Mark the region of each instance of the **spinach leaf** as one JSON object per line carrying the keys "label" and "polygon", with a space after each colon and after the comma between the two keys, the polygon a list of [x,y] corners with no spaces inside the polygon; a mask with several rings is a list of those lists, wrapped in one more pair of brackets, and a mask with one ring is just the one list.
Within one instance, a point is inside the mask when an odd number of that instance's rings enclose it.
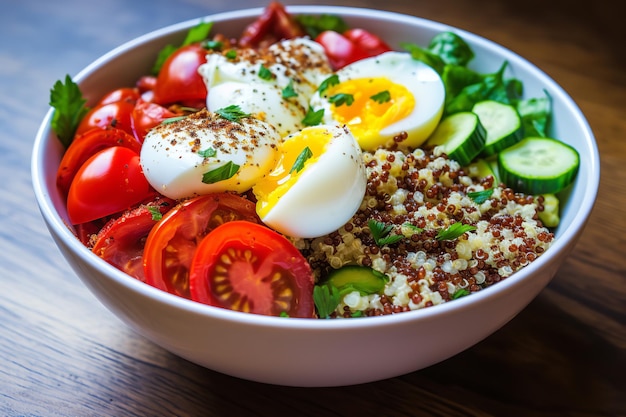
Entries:
{"label": "spinach leaf", "polygon": [[459,36],[452,32],[446,31],[447,32],[442,32],[434,36],[429,44],[428,49],[431,53],[438,55],[446,64],[450,64],[462,66],[466,66],[474,57],[474,53],[470,46]]}
{"label": "spinach leaf", "polygon": [[522,123],[524,130],[526,136],[533,136],[546,137],[549,129],[552,111],[552,105],[551,96],[545,91],[546,97],[532,98],[518,101],[516,107],[522,119]]}

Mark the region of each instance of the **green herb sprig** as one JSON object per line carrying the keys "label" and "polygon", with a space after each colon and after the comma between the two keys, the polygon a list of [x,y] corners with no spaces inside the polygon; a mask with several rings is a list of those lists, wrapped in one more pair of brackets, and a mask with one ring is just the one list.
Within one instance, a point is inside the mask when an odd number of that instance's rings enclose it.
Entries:
{"label": "green herb sprig", "polygon": [[436,235],[436,239],[440,241],[448,241],[453,240],[459,237],[465,233],[471,231],[476,230],[475,226],[464,224],[460,222],[456,222],[458,223],[454,223],[445,229],[441,229]]}
{"label": "green herb sprig", "polygon": [[250,117],[251,115],[248,113],[243,112],[241,108],[237,105],[231,105],[217,110],[214,112],[221,117],[225,119],[230,121],[239,123],[242,118]]}
{"label": "green herb sprig", "polygon": [[393,225],[389,225],[382,222],[371,219],[368,222],[368,226],[374,239],[375,243],[379,246],[383,246],[393,244],[398,242],[404,238],[404,235],[390,234],[394,227]]}
{"label": "green herb sprig", "polygon": [[203,174],[202,182],[206,184],[211,184],[226,180],[234,176],[238,171],[240,167],[239,165],[232,162],[233,161],[228,161],[227,163],[219,167],[207,172]]}
{"label": "green herb sprig", "polygon": [[69,146],[73,139],[80,122],[89,111],[89,109],[86,105],[87,100],[83,98],[82,92],[79,87],[68,74],[63,83],[60,79],[55,83],[50,91],[50,104],[55,110],[52,116],[51,126],[58,138],[65,147]]}

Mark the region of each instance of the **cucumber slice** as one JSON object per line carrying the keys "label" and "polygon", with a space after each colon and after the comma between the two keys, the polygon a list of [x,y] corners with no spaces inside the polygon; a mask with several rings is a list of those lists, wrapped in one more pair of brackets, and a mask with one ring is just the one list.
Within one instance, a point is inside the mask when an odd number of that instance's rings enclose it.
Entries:
{"label": "cucumber slice", "polygon": [[553,194],[543,194],[544,202],[543,200],[544,211],[539,212],[538,216],[541,221],[545,227],[552,228],[557,227],[560,221],[559,206],[560,206],[558,198]]}
{"label": "cucumber slice", "polygon": [[477,115],[471,112],[459,112],[446,117],[441,121],[433,133],[426,142],[426,146],[442,146],[445,153],[452,159],[457,161],[460,165],[464,166],[470,163],[480,152],[485,144],[486,132]]}
{"label": "cucumber slice", "polygon": [[562,142],[552,138],[536,137],[527,137],[516,144],[500,152],[498,158],[499,174],[503,183],[517,191],[532,195],[545,194],[554,194],[571,184],[577,174],[579,166],[579,154],[574,148]]}
{"label": "cucumber slice", "polygon": [[492,100],[485,100],[477,103],[473,106],[472,111],[477,114],[486,131],[486,137],[485,144],[482,150],[481,155],[485,157],[495,155],[503,149],[513,145],[518,142],[523,138],[523,131],[521,118],[515,107]]}
{"label": "cucumber slice", "polygon": [[366,295],[378,293],[384,289],[385,285],[388,280],[387,276],[369,267],[354,265],[347,265],[336,270],[330,273],[325,284],[329,284],[337,288],[342,296],[353,291],[359,291],[362,295]]}
{"label": "cucumber slice", "polygon": [[493,167],[491,162],[485,159],[477,159],[469,165],[467,171],[469,175],[480,180],[485,178],[490,175],[494,177],[494,182],[498,183],[497,182],[497,172]]}

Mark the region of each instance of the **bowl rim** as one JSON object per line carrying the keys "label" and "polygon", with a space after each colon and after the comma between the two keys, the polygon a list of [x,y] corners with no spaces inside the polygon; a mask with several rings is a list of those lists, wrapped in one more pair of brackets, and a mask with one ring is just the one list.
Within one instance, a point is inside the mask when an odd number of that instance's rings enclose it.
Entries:
{"label": "bowl rim", "polygon": [[[318,15],[323,13],[336,14],[351,18],[381,19],[422,26],[441,31],[450,29],[472,43],[497,52],[505,57],[513,58],[517,66],[527,66],[558,95],[571,113],[579,120],[583,128],[590,157],[589,174],[587,178],[575,180],[589,182],[589,188],[572,220],[572,225],[561,233],[549,249],[550,257],[542,256],[507,279],[466,297],[427,308],[397,314],[359,319],[331,319],[285,318],[244,313],[206,305],[167,293],[142,282],[126,274],[95,255],[78,240],[56,211],[50,195],[47,191],[44,167],[46,145],[52,137],[50,126],[53,110],[49,108],[37,132],[31,157],[31,177],[37,203],[49,229],[68,246],[74,249],[79,257],[101,273],[132,291],[141,295],[194,314],[212,317],[219,320],[255,326],[333,331],[400,325],[409,321],[431,320],[436,317],[459,313],[484,300],[501,297],[513,287],[521,286],[528,277],[547,265],[579,237],[579,233],[584,227],[595,204],[600,178],[599,152],[593,133],[588,122],[579,107],[564,89],[541,69],[513,51],[484,37],[450,25],[416,16],[370,8],[342,6],[325,6],[321,13],[319,6],[305,5],[292,6],[286,5],[289,13]],[[149,41],[183,31],[202,21],[218,22],[243,18],[254,18],[264,11],[263,6],[212,14],[175,23],[143,34],[116,47],[93,61],[71,78],[79,84],[101,66],[129,50]]]}

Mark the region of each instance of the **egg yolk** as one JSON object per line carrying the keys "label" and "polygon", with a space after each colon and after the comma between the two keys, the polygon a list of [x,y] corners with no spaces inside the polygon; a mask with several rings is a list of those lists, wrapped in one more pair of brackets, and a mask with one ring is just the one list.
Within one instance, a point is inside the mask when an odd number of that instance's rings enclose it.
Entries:
{"label": "egg yolk", "polygon": [[[347,125],[363,149],[374,149],[380,142],[380,131],[389,126],[407,117],[413,112],[415,105],[415,99],[412,93],[404,86],[396,83],[385,77],[363,78],[345,81],[330,88],[325,95],[332,101],[331,110],[333,119],[341,124]],[[353,102],[341,101],[341,94],[352,97]]]}
{"label": "egg yolk", "polygon": [[313,165],[318,158],[322,155],[333,136],[330,131],[322,127],[315,127],[305,129],[287,138],[281,146],[279,159],[275,168],[252,188],[257,200],[257,214],[262,218],[267,215],[285,193],[296,183],[307,167]]}

